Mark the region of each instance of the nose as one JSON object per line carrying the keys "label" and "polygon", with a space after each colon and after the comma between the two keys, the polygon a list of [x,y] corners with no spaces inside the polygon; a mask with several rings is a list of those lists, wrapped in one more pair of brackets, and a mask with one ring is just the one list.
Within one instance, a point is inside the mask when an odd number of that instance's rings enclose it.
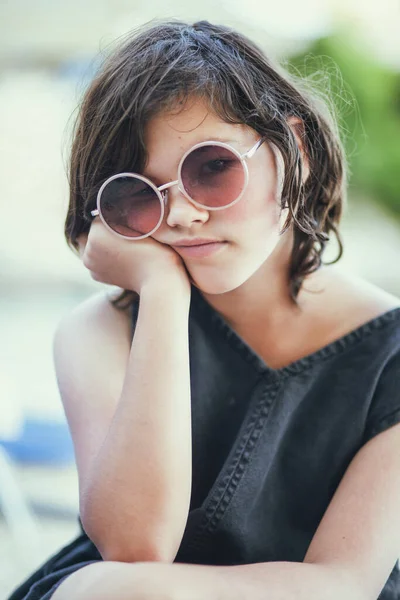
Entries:
{"label": "nose", "polygon": [[204,223],[208,221],[209,217],[209,211],[205,208],[201,208],[192,203],[184,194],[177,184],[165,190],[166,200],[165,206],[166,212],[166,223],[171,227],[181,226],[186,228],[190,227],[192,223]]}

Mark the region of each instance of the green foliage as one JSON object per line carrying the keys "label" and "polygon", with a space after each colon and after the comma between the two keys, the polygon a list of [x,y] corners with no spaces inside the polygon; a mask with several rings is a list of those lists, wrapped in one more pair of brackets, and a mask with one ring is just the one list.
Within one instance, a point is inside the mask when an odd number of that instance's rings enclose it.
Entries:
{"label": "green foliage", "polygon": [[293,73],[304,77],[332,103],[339,120],[340,132],[345,147],[350,169],[350,189],[373,198],[378,202],[386,205],[400,220],[400,75],[377,62],[366,53],[362,53],[351,44],[349,35],[344,32],[317,40],[305,53],[290,58],[287,68]]}

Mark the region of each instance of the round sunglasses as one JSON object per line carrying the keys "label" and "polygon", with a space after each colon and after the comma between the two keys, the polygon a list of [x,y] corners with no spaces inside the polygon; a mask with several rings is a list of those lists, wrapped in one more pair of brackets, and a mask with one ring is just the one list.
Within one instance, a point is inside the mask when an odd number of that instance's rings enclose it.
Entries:
{"label": "round sunglasses", "polygon": [[177,184],[181,193],[196,206],[210,210],[223,210],[236,204],[242,197],[248,183],[249,175],[246,159],[252,158],[266,138],[262,137],[243,155],[228,144],[215,141],[206,141],[196,144],[185,153],[179,163],[177,180],[157,187],[149,178],[136,173],[119,173],[108,178],[99,189],[97,196],[97,209],[91,211],[91,216],[99,216],[106,227],[119,236],[129,239],[138,240],[151,236],[160,226],[163,220],[168,197],[168,189]]}

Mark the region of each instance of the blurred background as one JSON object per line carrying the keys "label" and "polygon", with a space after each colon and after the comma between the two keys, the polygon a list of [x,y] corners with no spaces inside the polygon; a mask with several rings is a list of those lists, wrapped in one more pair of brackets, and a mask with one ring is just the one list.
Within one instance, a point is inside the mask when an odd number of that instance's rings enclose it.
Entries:
{"label": "blurred background", "polygon": [[202,11],[193,0],[178,1],[148,0],[144,3],[133,0],[0,0],[0,200],[1,204],[0,319],[1,330],[0,395],[0,599],[4,597],[34,569],[77,534],[78,489],[72,447],[56,383],[52,355],[53,332],[61,317],[88,296],[103,287],[91,280],[90,275],[64,242],[63,225],[68,199],[66,170],[72,125],[82,93],[96,70],[99,52],[105,52],[114,39],[138,25],[155,18],[206,19],[236,27],[259,43],[265,51],[324,92],[337,112],[351,168],[349,200],[342,227],[346,250],[341,265],[356,272],[400,297],[400,42],[400,8],[397,0],[313,0],[269,2],[265,0],[202,0]]}

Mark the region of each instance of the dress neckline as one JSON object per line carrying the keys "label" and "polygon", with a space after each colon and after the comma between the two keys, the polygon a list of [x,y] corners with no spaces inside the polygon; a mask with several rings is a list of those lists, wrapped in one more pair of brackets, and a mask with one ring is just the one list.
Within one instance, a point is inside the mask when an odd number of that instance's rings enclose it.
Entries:
{"label": "dress neckline", "polygon": [[252,363],[256,370],[261,373],[268,373],[275,378],[286,377],[297,374],[312,367],[316,363],[323,361],[334,355],[342,352],[356,343],[387,326],[393,323],[400,322],[400,306],[390,309],[368,320],[347,333],[307,355],[279,368],[271,368],[261,357],[227,322],[221,314],[209,304],[196,287],[192,285],[192,296],[195,306],[210,319],[212,323],[248,361]]}

